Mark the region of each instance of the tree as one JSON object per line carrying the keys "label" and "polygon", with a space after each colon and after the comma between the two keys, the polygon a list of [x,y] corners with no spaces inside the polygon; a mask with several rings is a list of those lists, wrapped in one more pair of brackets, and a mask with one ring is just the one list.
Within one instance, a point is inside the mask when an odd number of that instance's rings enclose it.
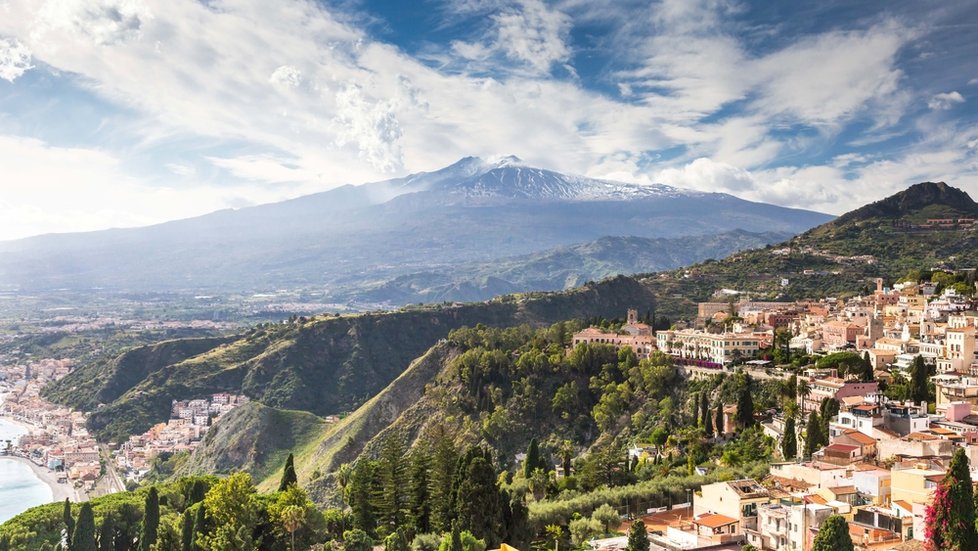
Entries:
{"label": "tree", "polygon": [[295,551],[295,533],[303,524],[305,520],[306,511],[301,507],[297,505],[288,505],[280,512],[280,521],[285,529],[289,534],[291,543],[290,547],[292,551]]}
{"label": "tree", "polygon": [[797,456],[797,440],[795,424],[795,420],[793,416],[789,416],[785,421],[784,430],[781,446],[782,455],[785,460],[794,460]]}
{"label": "tree", "polygon": [[978,549],[978,535],[975,524],[974,498],[971,481],[969,462],[964,449],[959,447],[955,452],[944,478],[936,489],[931,505],[927,507],[925,521],[925,532],[927,540],[933,543],[933,549],[959,551]]}
{"label": "tree", "polygon": [[724,434],[723,411],[723,404],[721,403],[717,405],[715,420],[715,431],[718,437],[722,437]]}
{"label": "tree", "polygon": [[191,547],[191,551],[203,551],[202,543],[204,538],[209,531],[206,518],[206,506],[202,501],[197,507],[197,511],[195,517],[193,531],[193,539]]}
{"label": "tree", "polygon": [[379,523],[387,528],[387,533],[393,532],[399,526],[403,524],[409,510],[409,495],[407,451],[403,438],[398,434],[391,434],[384,439],[378,464],[378,476],[381,487],[381,494],[377,506],[377,510]]}
{"label": "tree", "polygon": [[848,524],[844,517],[837,515],[832,515],[825,520],[820,527],[819,531],[814,540],[812,547],[810,551],[854,551],[854,546],[850,536]]}
{"label": "tree", "polygon": [[233,474],[214,485],[207,493],[203,502],[206,508],[207,519],[210,530],[204,537],[202,548],[206,551],[243,551],[252,549],[254,529],[258,521],[258,507],[255,500],[255,491],[250,474],[238,472]]}
{"label": "tree", "polygon": [[739,391],[737,403],[737,410],[736,417],[738,425],[743,428],[746,428],[754,425],[754,410],[753,399],[750,386],[751,378],[748,376],[744,376],[744,382]]}
{"label": "tree", "polygon": [[72,534],[71,541],[69,548],[72,551],[97,551],[95,521],[91,503],[87,502],[83,504],[79,513],[77,524]]}
{"label": "tree", "polygon": [[632,525],[629,531],[627,542],[627,551],[649,551],[650,545],[645,525],[643,521],[637,520]]}
{"label": "tree", "polygon": [[603,504],[593,511],[592,518],[601,523],[604,528],[604,533],[609,533],[611,530],[611,524],[616,523],[621,519],[617,511],[608,503]]}
{"label": "tree", "polygon": [[353,527],[369,534],[374,533],[376,529],[376,519],[373,495],[373,482],[375,477],[376,463],[365,458],[361,458],[354,466],[345,489],[347,503],[351,507],[353,515]]}
{"label": "tree", "polygon": [[709,398],[709,391],[705,391],[701,393],[700,400],[700,409],[701,411],[699,424],[706,430],[710,423]]}
{"label": "tree", "polygon": [[140,539],[140,551],[150,551],[151,546],[157,542],[160,517],[159,500],[158,492],[155,486],[152,486],[146,496],[144,507],[144,514]]}
{"label": "tree", "polygon": [[485,540],[488,545],[495,547],[500,543],[502,535],[502,511],[495,470],[484,452],[476,448],[465,455],[471,458],[466,466],[463,458],[457,478],[458,482],[454,500],[456,516],[460,529],[469,530],[476,538]]}
{"label": "tree", "polygon": [[430,457],[426,448],[422,446],[417,446],[410,455],[408,501],[410,523],[416,533],[426,533],[431,532],[431,524],[432,508],[430,486],[431,482],[430,477]]}
{"label": "tree", "polygon": [[279,487],[279,491],[284,491],[291,485],[297,484],[297,475],[294,466],[294,457],[293,453],[289,453],[288,457],[287,457]]}
{"label": "tree", "polygon": [[71,512],[71,504],[69,499],[65,497],[62,515],[64,526],[64,535],[63,539],[66,545],[70,548],[71,538],[75,528],[75,522]]}
{"label": "tree", "polygon": [[532,438],[528,446],[523,466],[523,477],[528,480],[532,477],[533,472],[538,468],[543,468],[546,470],[545,465],[541,465],[542,462],[539,449],[537,438]]}
{"label": "tree", "polygon": [[928,380],[929,371],[924,361],[922,356],[919,355],[914,358],[911,368],[910,395],[911,400],[917,403],[927,401],[929,397]]}
{"label": "tree", "polygon": [[809,416],[808,422],[806,428],[804,454],[805,458],[810,458],[813,454],[821,448],[821,423],[817,412],[812,411]]}
{"label": "tree", "polygon": [[114,551],[115,523],[112,513],[106,513],[99,531],[99,543],[98,547],[99,551]]}
{"label": "tree", "polygon": [[181,544],[181,551],[193,551],[194,525],[194,521],[193,514],[190,508],[184,510],[182,517]]}
{"label": "tree", "polygon": [[354,529],[343,532],[343,551],[372,551],[373,545],[373,541],[367,533],[360,529]]}
{"label": "tree", "polygon": [[713,416],[707,401],[704,401],[703,406],[703,413],[704,433],[707,438],[712,437],[715,433],[714,425],[713,420]]}

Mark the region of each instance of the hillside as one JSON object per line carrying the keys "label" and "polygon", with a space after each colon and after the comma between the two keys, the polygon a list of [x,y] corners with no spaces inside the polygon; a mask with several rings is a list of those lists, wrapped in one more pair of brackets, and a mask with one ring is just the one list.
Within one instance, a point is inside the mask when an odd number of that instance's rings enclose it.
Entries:
{"label": "hillside", "polygon": [[89,396],[103,396],[106,404],[93,411],[88,424],[102,440],[118,440],[146,430],[153,424],[167,419],[172,399],[187,399],[224,391],[244,394],[268,406],[304,411],[322,416],[355,410],[400,375],[413,360],[455,328],[480,324],[498,327],[522,324],[547,324],[560,320],[600,316],[609,318],[620,317],[631,306],[645,312],[656,308],[657,298],[645,287],[631,278],[619,277],[566,292],[503,297],[487,303],[437,306],[346,316],[323,316],[280,324],[265,324],[229,341],[182,360],[141,364],[142,370],[131,370],[121,377],[117,365],[128,365],[124,358],[76,370],[45,393],[51,400],[85,406],[94,403]]}
{"label": "hillside", "polygon": [[365,285],[354,290],[348,296],[337,290],[336,298],[341,301],[359,301],[399,304],[423,302],[430,303],[449,301],[478,301],[525,290],[553,291],[571,288],[615,275],[670,270],[712,258],[722,258],[738,251],[760,247],[790,238],[792,234],[781,232],[754,233],[737,230],[717,234],[672,238],[619,237],[607,236],[591,242],[561,247],[527,255],[501,259],[488,263],[468,263],[444,269],[404,275],[372,285]]}
{"label": "hillside", "polygon": [[[0,244],[0,285],[22,293],[57,289],[147,292],[218,293],[267,291],[273,289],[317,289],[324,302],[375,304],[377,297],[393,302],[397,297],[360,296],[400,276],[448,272],[460,264],[491,264],[500,259],[533,254],[608,237],[672,238],[734,231],[799,233],[831,218],[824,214],[745,201],[726,194],[696,192],[661,185],[649,186],[589,179],[531,167],[511,158],[491,162],[469,157],[443,169],[389,181],[350,186],[279,203],[225,211],[149,227],[74,234],[40,236]],[[530,277],[508,279],[520,291],[543,290],[521,286],[533,282]],[[438,286],[437,281],[421,283],[426,287]],[[581,281],[596,278],[583,273]]]}
{"label": "hillside", "polygon": [[[835,220],[807,231],[783,243],[759,249],[735,253],[720,261],[709,261],[671,272],[645,275],[638,277],[660,297],[680,295],[694,301],[708,300],[717,290],[728,289],[746,292],[759,299],[798,299],[823,296],[842,296],[866,292],[874,286],[873,280],[881,276],[889,285],[913,270],[969,270],[978,266],[978,227],[966,221],[958,225],[957,220],[977,217],[978,205],[964,192],[943,183],[926,182],[914,185],[899,193],[841,216]],[[953,224],[941,225],[927,222],[934,218],[955,220]]]}

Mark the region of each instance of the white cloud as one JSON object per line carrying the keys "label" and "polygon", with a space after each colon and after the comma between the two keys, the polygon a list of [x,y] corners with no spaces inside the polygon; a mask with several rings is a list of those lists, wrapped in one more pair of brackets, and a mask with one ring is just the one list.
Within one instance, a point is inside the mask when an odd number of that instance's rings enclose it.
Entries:
{"label": "white cloud", "polygon": [[33,68],[31,64],[31,51],[23,44],[19,40],[0,38],[0,78],[12,82],[21,76],[27,71]]}
{"label": "white cloud", "polygon": [[938,93],[931,97],[927,104],[929,109],[936,110],[946,110],[951,109],[954,105],[966,102],[965,99],[957,90],[945,93]]}
{"label": "white cloud", "polygon": [[402,135],[401,127],[391,102],[372,100],[366,97],[359,86],[351,86],[336,94],[336,115],[334,122],[338,128],[336,143],[341,146],[351,142],[357,144],[361,158],[385,172],[393,172],[402,168],[403,158],[399,141]]}
{"label": "white cloud", "polygon": [[46,0],[37,13],[34,31],[36,40],[44,40],[50,32],[66,31],[91,40],[98,45],[108,45],[119,44],[139,37],[143,23],[152,17],[150,12],[141,0]]}
{"label": "white cloud", "polygon": [[302,74],[300,70],[295,67],[288,65],[284,65],[277,68],[269,78],[269,82],[279,88],[289,89],[299,87],[302,82]]}
{"label": "white cloud", "polygon": [[515,9],[507,10],[493,17],[497,28],[496,44],[509,58],[522,62],[540,73],[547,73],[554,64],[566,62],[570,55],[570,49],[565,42],[571,27],[571,19],[564,13],[549,8],[540,0],[522,0]]}

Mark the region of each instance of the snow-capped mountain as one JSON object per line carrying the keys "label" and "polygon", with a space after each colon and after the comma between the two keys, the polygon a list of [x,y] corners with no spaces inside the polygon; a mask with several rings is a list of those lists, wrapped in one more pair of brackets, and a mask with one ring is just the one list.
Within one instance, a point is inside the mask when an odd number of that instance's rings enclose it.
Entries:
{"label": "snow-capped mountain", "polygon": [[587,201],[645,199],[664,197],[690,197],[702,195],[702,193],[661,184],[642,185],[563,174],[555,171],[531,167],[516,156],[507,156],[486,161],[477,157],[468,157],[440,170],[428,173],[421,173],[397,180],[367,184],[367,188],[383,188],[403,194],[428,192],[442,194],[443,198],[452,201],[498,199],[553,201]]}
{"label": "snow-capped mountain", "polygon": [[697,192],[660,185],[641,185],[599,180],[532,167],[514,157],[485,160],[470,156],[442,169],[380,182],[352,185],[279,203],[226,211],[149,227],[37,237],[0,244],[0,287],[20,289],[85,288],[96,287],[142,291],[191,289],[217,291],[303,287],[344,290],[344,298],[400,275],[452,270],[462,262],[490,263],[502,258],[530,254],[610,236],[662,238],[717,234],[734,230],[798,233],[829,220],[829,215],[745,201],[726,194]]}

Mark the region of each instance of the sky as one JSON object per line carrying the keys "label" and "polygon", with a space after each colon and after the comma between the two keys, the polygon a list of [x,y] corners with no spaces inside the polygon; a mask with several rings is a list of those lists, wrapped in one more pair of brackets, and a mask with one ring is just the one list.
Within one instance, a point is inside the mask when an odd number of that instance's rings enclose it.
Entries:
{"label": "sky", "polygon": [[0,240],[44,233],[135,226],[290,198],[328,189],[441,168],[465,156],[517,155],[530,165],[599,178],[726,192],[748,199],[839,214],[923,180],[944,181],[978,196],[978,0],[803,1],[665,0],[658,2],[619,0],[336,0],[0,0]]}

